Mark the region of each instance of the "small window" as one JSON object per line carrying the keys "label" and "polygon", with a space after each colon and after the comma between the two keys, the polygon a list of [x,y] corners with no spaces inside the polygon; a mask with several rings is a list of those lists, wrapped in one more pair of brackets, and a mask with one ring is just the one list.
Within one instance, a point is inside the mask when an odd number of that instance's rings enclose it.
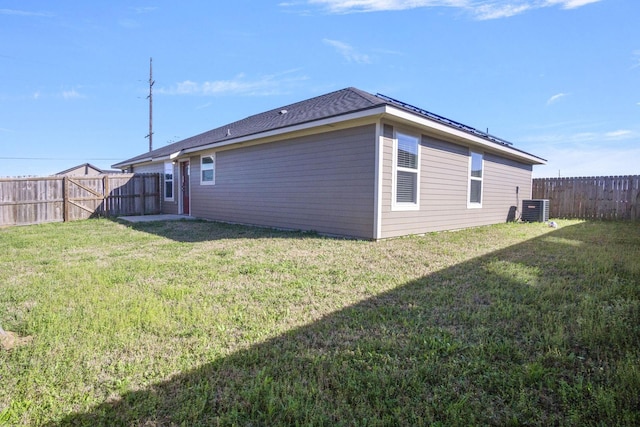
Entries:
{"label": "small window", "polygon": [[482,194],[483,172],[483,157],[482,153],[470,152],[470,164],[469,187],[469,207],[480,207],[482,203]]}
{"label": "small window", "polygon": [[170,162],[166,162],[164,165],[164,199],[167,201],[174,201],[173,170],[173,164]]}
{"label": "small window", "polygon": [[387,138],[393,138],[394,134],[394,129],[392,125],[387,124],[383,124],[383,136]]}
{"label": "small window", "polygon": [[416,136],[400,133],[396,133],[395,168],[395,192],[394,207],[397,209],[418,209],[419,157],[419,140]]}
{"label": "small window", "polygon": [[201,157],[201,184],[208,185],[215,185],[215,154],[210,155]]}

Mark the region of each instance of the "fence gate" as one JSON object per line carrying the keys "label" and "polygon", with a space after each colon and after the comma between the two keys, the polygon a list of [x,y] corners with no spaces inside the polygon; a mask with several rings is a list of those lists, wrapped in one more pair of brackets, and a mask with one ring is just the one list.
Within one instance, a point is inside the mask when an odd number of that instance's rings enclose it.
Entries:
{"label": "fence gate", "polygon": [[102,177],[90,178],[84,177],[80,178],[64,177],[64,221],[70,221],[99,216],[107,216],[108,214],[105,201],[109,194],[108,185],[109,181],[107,176],[100,176]]}

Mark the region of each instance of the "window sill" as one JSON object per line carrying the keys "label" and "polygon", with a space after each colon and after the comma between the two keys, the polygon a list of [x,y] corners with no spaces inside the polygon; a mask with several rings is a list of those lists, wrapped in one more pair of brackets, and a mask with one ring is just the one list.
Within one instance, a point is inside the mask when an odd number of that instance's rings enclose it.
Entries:
{"label": "window sill", "polygon": [[393,204],[391,210],[394,211],[418,211],[420,208],[419,204],[412,204],[406,203],[408,204]]}

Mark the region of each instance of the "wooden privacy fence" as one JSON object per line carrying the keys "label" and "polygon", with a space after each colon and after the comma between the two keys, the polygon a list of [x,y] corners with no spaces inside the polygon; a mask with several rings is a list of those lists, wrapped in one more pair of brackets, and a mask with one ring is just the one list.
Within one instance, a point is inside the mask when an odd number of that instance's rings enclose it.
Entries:
{"label": "wooden privacy fence", "polygon": [[87,177],[64,176],[25,178],[10,178],[0,179],[0,225],[22,225],[79,220],[99,216],[109,216],[155,214],[160,212],[161,183],[159,174],[115,174]]}
{"label": "wooden privacy fence", "polygon": [[534,179],[532,191],[533,199],[549,199],[550,210],[549,215],[553,218],[610,219],[640,220],[640,175],[633,176],[587,177],[571,178],[548,178]]}

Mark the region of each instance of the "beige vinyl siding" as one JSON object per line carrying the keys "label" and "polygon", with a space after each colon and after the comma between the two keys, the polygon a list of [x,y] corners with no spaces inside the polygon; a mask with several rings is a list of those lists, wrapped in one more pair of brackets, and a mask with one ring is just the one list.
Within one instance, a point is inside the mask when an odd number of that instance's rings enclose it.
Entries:
{"label": "beige vinyl siding", "polygon": [[139,165],[134,166],[133,171],[135,173],[158,173],[161,175],[160,184],[160,196],[161,212],[165,214],[178,214],[178,177],[175,172],[179,172],[174,165],[174,202],[164,200],[164,162],[156,162],[147,164]]}
{"label": "beige vinyl siding", "polygon": [[162,174],[164,170],[164,162],[160,162],[156,163],[151,163],[140,165],[135,165],[133,169],[134,174],[135,173],[158,173]]}
{"label": "beige vinyl siding", "polygon": [[362,126],[265,144],[220,151],[216,151],[215,185],[199,185],[200,167],[199,157],[191,157],[191,203],[193,216],[223,221],[292,229],[313,230],[323,233],[368,238],[373,238],[375,174],[375,125]]}
{"label": "beige vinyl siding", "polygon": [[[403,235],[455,229],[505,222],[511,206],[517,206],[518,201],[531,194],[531,166],[523,164],[484,152],[483,191],[483,199],[482,208],[468,208],[469,158],[470,148],[433,138],[423,136],[421,140],[420,171],[420,209],[415,211],[395,211],[391,210],[392,202],[393,144],[392,139],[384,138],[383,149],[383,173],[381,238],[395,237]],[[515,192],[515,186],[519,186],[519,196]]]}
{"label": "beige vinyl siding", "polygon": [[[508,209],[505,213],[505,207],[515,206],[520,212],[523,199],[531,199],[532,187],[532,166],[523,164],[488,153],[485,153],[484,159],[485,161],[483,210],[486,202],[486,209],[485,216],[493,218],[497,222],[503,222],[507,220]],[[519,189],[516,195],[516,186]]]}

